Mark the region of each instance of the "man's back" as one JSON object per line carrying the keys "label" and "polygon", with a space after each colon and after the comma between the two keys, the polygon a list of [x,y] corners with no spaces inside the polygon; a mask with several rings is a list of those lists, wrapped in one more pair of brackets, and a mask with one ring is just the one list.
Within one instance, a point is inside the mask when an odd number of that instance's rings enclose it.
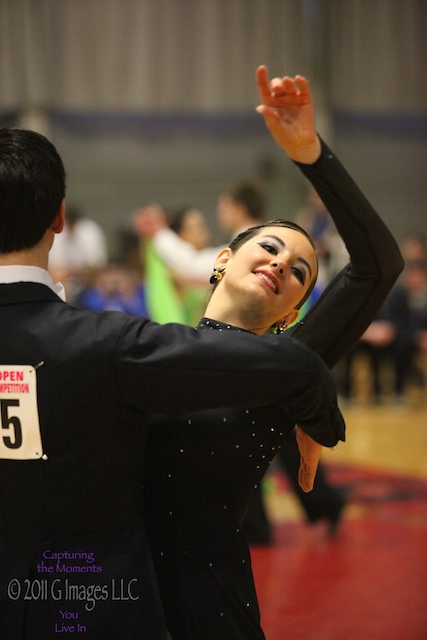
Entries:
{"label": "man's back", "polygon": [[[1,285],[0,342],[3,391],[1,395],[2,423],[5,435],[2,456],[13,458],[26,450],[29,435],[41,434],[42,448],[35,459],[0,459],[0,530],[2,534],[2,601],[0,617],[1,638],[54,638],[63,625],[96,630],[99,638],[162,638],[160,609],[153,590],[141,522],[142,472],[146,432],[143,413],[137,412],[123,402],[117,374],[117,345],[127,317],[123,314],[94,314],[66,305],[45,286],[29,283]],[[21,413],[29,397],[31,413]],[[26,636],[18,628],[19,619],[27,627]],[[31,385],[31,374],[37,378],[37,392]],[[73,618],[61,618],[65,609],[73,613]],[[37,410],[30,404],[37,399]],[[30,387],[24,382],[30,375]],[[10,629],[6,621],[10,613]]]}

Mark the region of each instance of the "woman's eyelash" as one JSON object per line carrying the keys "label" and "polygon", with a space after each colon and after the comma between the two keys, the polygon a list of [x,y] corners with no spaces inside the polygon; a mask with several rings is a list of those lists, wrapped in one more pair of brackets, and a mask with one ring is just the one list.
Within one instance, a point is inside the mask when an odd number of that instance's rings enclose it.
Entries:
{"label": "woman's eyelash", "polygon": [[275,255],[277,254],[277,250],[275,246],[271,244],[267,243],[260,243],[261,248],[262,247],[269,252]]}
{"label": "woman's eyelash", "polygon": [[292,269],[295,275],[300,281],[303,284],[305,284],[305,272],[300,269],[296,267],[293,267]]}

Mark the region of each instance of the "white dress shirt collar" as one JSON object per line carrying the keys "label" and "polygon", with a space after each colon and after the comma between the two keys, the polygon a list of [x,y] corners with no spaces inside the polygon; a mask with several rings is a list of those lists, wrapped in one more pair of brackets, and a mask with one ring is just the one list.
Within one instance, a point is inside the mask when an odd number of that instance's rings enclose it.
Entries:
{"label": "white dress shirt collar", "polygon": [[48,271],[39,267],[23,265],[7,265],[3,266],[0,266],[0,284],[8,284],[22,282],[30,282],[42,284],[48,287],[65,302],[65,293],[63,285],[60,283],[54,283]]}

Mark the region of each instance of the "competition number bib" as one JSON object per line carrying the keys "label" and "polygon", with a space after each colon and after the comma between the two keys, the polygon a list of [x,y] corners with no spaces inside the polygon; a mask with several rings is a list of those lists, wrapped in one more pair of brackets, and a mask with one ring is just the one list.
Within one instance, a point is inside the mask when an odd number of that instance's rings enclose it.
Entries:
{"label": "competition number bib", "polygon": [[29,365],[0,365],[0,459],[21,460],[40,459],[43,454],[36,391],[36,369]]}

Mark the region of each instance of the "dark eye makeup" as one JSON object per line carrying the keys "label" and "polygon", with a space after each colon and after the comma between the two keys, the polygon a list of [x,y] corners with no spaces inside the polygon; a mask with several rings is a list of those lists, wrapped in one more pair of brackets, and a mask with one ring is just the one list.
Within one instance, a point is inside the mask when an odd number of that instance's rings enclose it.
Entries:
{"label": "dark eye makeup", "polygon": [[[306,281],[306,273],[304,269],[300,269],[299,267],[291,266],[292,272],[299,281],[304,285]],[[257,244],[273,255],[277,255],[279,251],[274,244],[267,241],[261,241]]]}
{"label": "dark eye makeup", "polygon": [[274,255],[277,255],[278,251],[276,247],[272,244],[268,242],[264,241],[266,242],[260,242],[259,245],[263,248],[270,253]]}
{"label": "dark eye makeup", "polygon": [[300,269],[297,267],[292,267],[292,270],[294,274],[297,278],[302,284],[305,284],[306,280],[306,275],[305,271]]}

